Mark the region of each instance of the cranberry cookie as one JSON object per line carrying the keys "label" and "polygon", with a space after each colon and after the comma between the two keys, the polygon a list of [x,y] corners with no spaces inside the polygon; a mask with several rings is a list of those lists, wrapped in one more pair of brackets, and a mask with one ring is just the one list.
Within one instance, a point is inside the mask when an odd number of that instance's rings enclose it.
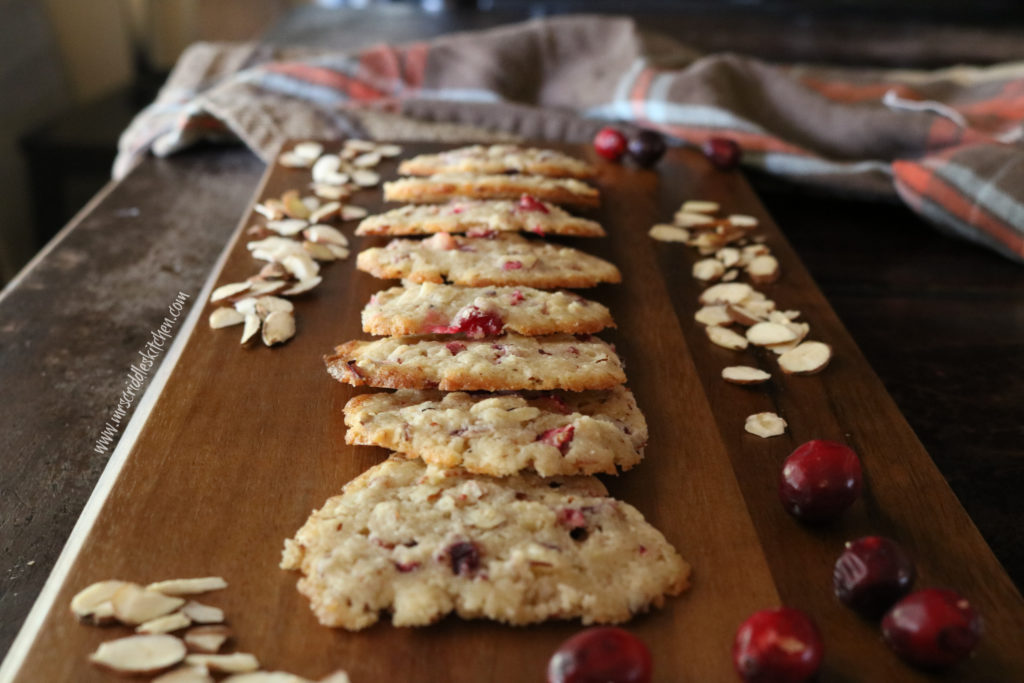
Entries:
{"label": "cranberry cookie", "polygon": [[523,175],[480,175],[452,173],[401,179],[384,184],[384,200],[408,203],[444,203],[456,197],[480,199],[516,199],[525,193],[541,200],[555,203],[594,207],[599,205],[599,193],[597,189],[576,179]]}
{"label": "cranberry cookie", "polygon": [[402,162],[398,169],[400,174],[422,176],[443,173],[500,174],[516,173],[554,177],[588,178],[596,174],[595,167],[584,161],[550,149],[528,148],[513,145],[501,144],[488,146],[474,145],[434,154],[423,154]]}

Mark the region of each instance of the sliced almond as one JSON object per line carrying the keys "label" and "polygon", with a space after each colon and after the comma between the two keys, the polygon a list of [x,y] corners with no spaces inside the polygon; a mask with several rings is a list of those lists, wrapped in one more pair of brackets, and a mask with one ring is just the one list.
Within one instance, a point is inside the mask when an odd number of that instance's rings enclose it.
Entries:
{"label": "sliced almond", "polygon": [[276,233],[283,236],[292,236],[301,232],[309,225],[309,221],[304,219],[292,218],[276,220],[267,221],[266,227]]}
{"label": "sliced almond", "polygon": [[224,679],[224,683],[312,683],[309,679],[303,678],[296,675],[280,671],[269,672],[265,671],[256,671],[254,672],[237,674]]}
{"label": "sliced almond", "polygon": [[743,336],[728,328],[719,326],[707,326],[705,330],[710,340],[715,344],[724,348],[735,350],[742,350],[748,347],[748,340]]}
{"label": "sliced almond", "polygon": [[249,342],[259,330],[261,325],[261,320],[259,316],[255,313],[246,313],[245,318],[243,331],[240,342],[242,344]]}
{"label": "sliced almond", "polygon": [[679,211],[690,213],[713,214],[719,211],[720,207],[718,203],[713,201],[699,200],[687,200],[682,205]]}
{"label": "sliced almond", "polygon": [[723,275],[721,279],[722,282],[731,282],[736,280],[739,275],[739,271],[735,269],[731,269],[726,271]]}
{"label": "sliced almond", "polygon": [[[318,275],[312,278],[301,280],[291,287],[283,291],[282,294],[292,296],[309,291],[319,285],[322,281],[322,277]],[[329,247],[334,245],[328,245]]]}
{"label": "sliced almond", "polygon": [[114,594],[123,587],[128,585],[126,581],[108,580],[92,584],[76,594],[72,599],[70,605],[71,610],[78,619],[95,623],[101,623],[113,620],[113,611],[111,601]]}
{"label": "sliced almond", "polygon": [[169,613],[179,608],[185,602],[181,598],[169,596],[159,592],[148,589],[133,583],[128,583],[116,591],[111,598],[114,613],[119,622],[129,625],[138,625]]}
{"label": "sliced almond", "polygon": [[254,655],[247,653],[234,653],[225,655],[211,654],[190,654],[185,657],[186,663],[190,665],[202,665],[213,671],[228,673],[241,673],[258,670],[259,662]]}
{"label": "sliced almond", "polygon": [[725,247],[716,252],[715,257],[722,262],[723,266],[727,268],[731,268],[739,263],[741,254],[740,250],[734,247]]}
{"label": "sliced almond", "polygon": [[692,274],[695,279],[705,282],[714,281],[720,278],[724,273],[725,269],[722,263],[718,260],[714,258],[709,258],[700,260],[694,263],[692,269]]}
{"label": "sliced almond", "polygon": [[764,438],[781,435],[785,432],[787,425],[786,421],[773,412],[763,412],[747,416],[745,423],[744,430],[759,437]]}
{"label": "sliced almond", "polygon": [[307,240],[302,243],[303,249],[313,258],[318,261],[333,261],[337,258],[333,252],[324,244],[313,242]]}
{"label": "sliced almond", "polygon": [[402,153],[402,149],[400,146],[393,144],[383,144],[377,146],[375,150],[381,157],[388,158],[392,158],[398,156]]}
{"label": "sliced almond", "polygon": [[696,312],[694,317],[697,322],[707,326],[728,325],[733,322],[727,311],[725,306],[719,305],[709,305],[703,307]]}
{"label": "sliced almond", "polygon": [[780,355],[778,361],[781,369],[788,374],[796,374],[800,375],[813,374],[821,371],[829,364],[832,353],[831,347],[827,344],[815,341],[807,341]]}
{"label": "sliced almond", "polygon": [[302,232],[305,239],[314,242],[328,244],[335,244],[340,246],[347,247],[349,243],[345,235],[335,228],[325,225],[312,225]]}
{"label": "sliced almond", "polygon": [[194,666],[180,666],[154,679],[151,683],[214,683],[214,679],[210,675],[206,667]]}
{"label": "sliced almond", "polygon": [[276,236],[272,236],[261,240],[249,241],[246,246],[252,253],[253,257],[261,260],[281,262],[287,256],[291,254],[303,253],[301,244],[295,240],[283,237]]}
{"label": "sliced almond", "polygon": [[746,311],[761,318],[766,318],[775,308],[775,302],[769,299],[764,298],[756,299],[752,297],[743,300],[740,304]]}
{"label": "sliced almond", "polygon": [[157,635],[135,635],[102,643],[96,651],[90,655],[90,662],[115,672],[134,675],[153,674],[175,665],[185,659],[186,651],[184,643],[174,636],[161,634]]}
{"label": "sliced almond", "polygon": [[[303,250],[299,253],[290,254],[281,259],[282,264],[296,279],[301,280],[309,279],[315,276],[319,273],[319,267],[309,254]],[[298,248],[302,249],[301,244]]]}
{"label": "sliced almond", "polygon": [[293,154],[310,161],[311,163],[320,157],[323,153],[323,145],[315,141],[304,141],[296,144],[292,150]]}
{"label": "sliced almond", "polygon": [[711,286],[702,292],[699,298],[700,303],[705,305],[710,304],[734,304],[739,303],[750,297],[753,291],[752,287],[745,283],[725,283]]}
{"label": "sliced almond", "polygon": [[352,165],[358,168],[371,168],[377,166],[381,161],[381,156],[378,152],[367,152],[356,157],[351,161]]}
{"label": "sliced almond", "polygon": [[254,211],[259,214],[270,220],[277,220],[284,217],[284,212],[283,207],[278,200],[269,199],[262,203],[257,203],[254,207]]}
{"label": "sliced almond", "polygon": [[740,254],[741,254],[739,265],[744,267],[748,265],[752,260],[758,256],[770,254],[768,247],[762,244],[754,244],[742,247]]}
{"label": "sliced almond", "polygon": [[336,259],[342,260],[348,258],[349,254],[349,250],[345,247],[339,245],[331,244],[324,245],[333,253]]}
{"label": "sliced almond", "polygon": [[808,323],[798,322],[788,322],[783,324],[794,334],[793,342],[798,344],[804,340],[809,333],[810,327]]}
{"label": "sliced almond", "polygon": [[368,210],[364,207],[352,205],[344,205],[340,212],[340,217],[342,221],[357,220],[364,218],[368,215]]}
{"label": "sliced almond", "polygon": [[787,343],[796,339],[796,333],[790,329],[786,325],[770,322],[759,322],[749,327],[746,333],[747,340],[752,344],[759,346],[768,346]]}
{"label": "sliced almond", "polygon": [[[176,596],[200,594],[226,588],[228,584],[222,577],[216,576],[168,580],[152,583],[147,586],[147,590],[156,591],[168,595]],[[286,300],[278,299],[286,304],[291,305]],[[264,297],[269,300],[274,297]]]}
{"label": "sliced almond", "polygon": [[189,629],[183,636],[184,641],[189,651],[208,654],[214,654],[220,651],[224,645],[232,636],[232,632],[228,627],[221,625],[213,626],[200,626]]}
{"label": "sliced almond", "polygon": [[341,160],[339,156],[332,154],[323,154],[313,165],[311,171],[312,178],[315,183],[338,184],[345,184],[341,183],[328,182],[328,179],[333,179],[338,173],[341,166]]}
{"label": "sliced almond", "polygon": [[291,313],[282,311],[276,311],[269,314],[263,322],[262,335],[262,340],[266,346],[271,346],[283,343],[292,338],[295,334],[296,329],[294,316]]}
{"label": "sliced almond", "polygon": [[704,214],[684,210],[676,211],[673,220],[674,224],[679,227],[691,227],[706,226],[710,227],[715,225],[716,219]]}
{"label": "sliced almond", "polygon": [[308,219],[310,212],[309,208],[302,200],[297,190],[293,189],[285,192],[280,198],[284,206],[285,214],[291,218],[300,219]]}
{"label": "sliced almond", "polygon": [[752,216],[739,214],[728,215],[726,220],[730,225],[743,228],[752,228],[757,227],[759,223],[758,219]]}
{"label": "sliced almond", "polygon": [[156,634],[167,633],[188,627],[191,623],[190,617],[179,611],[153,619],[142,624],[136,628],[136,633],[147,634]]}
{"label": "sliced almond", "polygon": [[[264,296],[256,300],[254,311],[264,322],[270,314],[276,312],[283,312],[290,313],[294,311],[294,304],[286,299],[272,296]],[[226,583],[218,588],[212,588],[206,590],[215,590],[225,587]],[[204,579],[193,579],[194,582],[207,581]],[[218,579],[221,577],[209,577],[212,579]]]}
{"label": "sliced almond", "polygon": [[331,219],[338,215],[341,208],[341,203],[336,201],[326,203],[311,213],[309,220],[312,224],[320,223],[325,220]]}
{"label": "sliced almond", "polygon": [[321,202],[319,198],[315,196],[305,196],[300,199],[310,213],[309,223],[316,222],[312,220],[312,214],[320,209]]}
{"label": "sliced almond", "polygon": [[256,314],[255,306],[256,302],[256,297],[247,297],[234,302],[234,306],[235,310],[244,315]]}
{"label": "sliced almond", "polygon": [[339,670],[320,680],[319,683],[351,683],[350,679],[346,672],[342,670]]}
{"label": "sliced almond", "polygon": [[666,224],[656,224],[650,228],[648,235],[657,241],[686,243],[690,238],[690,233],[687,229],[672,225]]}
{"label": "sliced almond", "polygon": [[758,284],[772,283],[778,280],[780,273],[779,263],[775,257],[771,255],[761,255],[752,259],[746,268],[751,280]]}
{"label": "sliced almond", "polygon": [[224,621],[224,612],[219,608],[207,605],[194,601],[189,601],[181,608],[181,612],[188,616],[193,623],[202,624],[217,624]]}
{"label": "sliced almond", "polygon": [[271,262],[264,265],[259,272],[258,277],[265,280],[278,279],[282,279],[288,277],[287,271],[279,263]]}
{"label": "sliced almond", "polygon": [[377,172],[366,169],[356,169],[352,174],[352,181],[357,185],[361,187],[372,187],[376,185],[380,182],[380,177]]}
{"label": "sliced almond", "polygon": [[725,307],[731,322],[735,322],[745,327],[748,327],[764,321],[764,318],[757,313],[745,307],[741,304],[731,304]]}
{"label": "sliced almond", "polygon": [[248,282],[237,282],[223,285],[215,289],[212,293],[210,298],[210,302],[215,302],[223,300],[245,291],[251,288],[252,283]]}
{"label": "sliced almond", "polygon": [[735,384],[744,385],[751,385],[764,383],[771,378],[770,374],[760,369],[749,366],[731,366],[723,368],[721,375],[725,381]]}
{"label": "sliced almond", "polygon": [[314,194],[322,199],[330,201],[337,201],[345,199],[350,195],[349,189],[344,186],[344,182],[347,182],[347,176],[346,180],[341,183],[332,184],[318,183],[311,184]]}
{"label": "sliced almond", "polygon": [[296,154],[293,152],[288,151],[283,153],[278,157],[278,162],[283,166],[290,168],[307,168],[312,166],[313,160]]}
{"label": "sliced almond", "polygon": [[259,297],[276,293],[288,286],[288,282],[283,280],[275,280],[265,281],[261,280],[253,283],[253,287],[247,294],[246,298],[255,297]]}
{"label": "sliced almond", "polygon": [[235,325],[240,324],[244,321],[244,315],[233,308],[225,307],[220,307],[211,312],[209,319],[209,324],[212,329],[219,329]]}
{"label": "sliced almond", "polygon": [[357,152],[369,152],[375,150],[377,146],[376,142],[357,138],[350,138],[343,143],[343,148]]}

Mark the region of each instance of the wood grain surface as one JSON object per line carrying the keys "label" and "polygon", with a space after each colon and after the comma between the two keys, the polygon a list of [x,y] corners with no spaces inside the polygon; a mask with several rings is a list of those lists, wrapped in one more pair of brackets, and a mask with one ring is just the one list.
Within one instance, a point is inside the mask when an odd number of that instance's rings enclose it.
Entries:
{"label": "wood grain surface", "polygon": [[[976,655],[942,680],[987,681],[1024,680],[1024,602],[827,303],[740,175],[715,171],[693,152],[673,151],[654,172],[602,163],[598,180],[605,202],[593,215],[608,228],[608,239],[563,241],[617,263],[625,282],[586,291],[611,309],[619,328],[601,336],[616,344],[651,433],[646,458],[634,471],[605,480],[613,494],[638,507],[694,567],[692,591],[626,626],[652,647],[658,681],[734,681],[729,653],[735,628],[752,611],[781,603],[807,609],[821,626],[827,651],[821,681],[911,681],[932,679],[903,665],[880,641],[878,628],[839,605],[831,591],[831,568],[844,540],[876,532],[901,540],[918,562],[918,586],[949,586],[968,596],[985,618],[986,634]],[[323,285],[295,302],[299,334],[283,348],[239,347],[239,328],[209,330],[204,319],[196,326],[83,544],[14,679],[21,681],[98,681],[112,678],[88,666],[87,654],[125,629],[80,626],[66,608],[73,593],[94,581],[113,577],[142,582],[184,576],[223,575],[230,588],[202,599],[226,610],[240,650],[255,653],[267,669],[281,669],[312,678],[345,667],[355,683],[375,681],[541,681],[548,657],[562,640],[580,629],[577,622],[521,628],[449,618],[427,629],[395,629],[386,621],[359,633],[321,628],[294,587],[298,575],[277,569],[282,542],[347,481],[385,457],[384,450],[344,445],[343,405],[355,391],[328,378],[321,357],[342,341],[361,337],[359,311],[374,291],[390,285],[355,270],[355,258],[325,266]],[[692,249],[647,239],[649,225],[667,220],[685,198],[718,199],[727,211],[757,215],[784,272],[780,282],[761,288],[783,307],[801,309],[816,338],[834,345],[835,358],[824,374],[791,378],[778,372],[771,354],[729,351],[711,345],[693,318],[700,287],[691,277]],[[775,488],[781,462],[795,446],[815,437],[841,440],[858,450],[865,468],[865,495],[838,525],[809,529],[792,520],[779,505]],[[741,361],[773,370],[773,382],[755,389],[727,385],[719,377],[720,368]],[[742,431],[746,414],[774,409],[790,422],[788,434],[763,441]],[[238,235],[217,284],[239,280],[258,270]],[[308,181],[305,172],[272,167],[263,194],[272,197]],[[382,207],[379,190],[361,192],[353,201],[376,211]],[[355,250],[387,242],[382,238],[355,238]],[[407,154],[441,149],[438,144],[407,145]],[[394,173],[394,162],[382,166],[385,177]]]}

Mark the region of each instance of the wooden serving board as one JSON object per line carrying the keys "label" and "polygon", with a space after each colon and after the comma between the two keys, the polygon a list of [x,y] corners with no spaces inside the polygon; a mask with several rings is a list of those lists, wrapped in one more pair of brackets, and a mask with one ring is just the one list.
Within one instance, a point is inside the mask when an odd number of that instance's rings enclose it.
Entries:
{"label": "wooden serving board", "polygon": [[[695,152],[672,150],[654,172],[601,162],[587,148],[566,148],[599,164],[603,207],[592,214],[609,229],[607,239],[565,241],[617,263],[625,282],[586,292],[610,307],[619,328],[604,335],[626,360],[629,383],[651,427],[645,461],[619,478],[604,477],[613,494],[638,507],[694,567],[692,590],[626,625],[653,651],[657,682],[736,680],[729,653],[736,626],[757,609],[785,604],[809,611],[821,628],[827,648],[821,681],[922,681],[931,678],[905,666],[882,644],[877,624],[860,619],[836,601],[831,588],[831,568],[845,540],[869,534],[887,534],[905,545],[918,563],[918,587],[951,586],[970,598],[985,619],[986,633],[975,658],[958,667],[943,680],[986,681],[1024,680],[1024,602],[801,263],[739,173],[716,172]],[[581,627],[577,621],[522,628],[450,618],[425,629],[394,629],[387,620],[357,634],[321,627],[294,586],[299,575],[278,569],[282,541],[346,482],[385,457],[383,449],[345,446],[342,407],[355,391],[328,378],[321,357],[341,341],[362,337],[359,312],[374,291],[392,285],[355,270],[355,250],[386,242],[384,238],[355,238],[352,259],[324,266],[324,284],[295,302],[299,334],[283,348],[239,347],[240,327],[212,331],[205,322],[208,307],[178,334],[189,335],[157,396],[115,458],[6,664],[10,680],[27,681],[111,681],[87,664],[87,655],[105,640],[127,634],[127,629],[80,626],[67,609],[74,592],[95,581],[114,577],[142,582],[178,577],[222,575],[230,588],[200,598],[227,611],[240,651],[255,652],[265,667],[315,678],[345,667],[355,683],[541,681],[552,650]],[[701,286],[689,274],[696,253],[687,246],[652,241],[645,233],[653,223],[669,221],[684,198],[719,200],[726,212],[754,214],[783,268],[780,282],[760,288],[783,307],[799,309],[812,328],[811,337],[832,344],[835,358],[824,373],[806,378],[782,375],[771,353],[729,351],[712,345],[693,318]],[[796,446],[815,437],[847,442],[860,454],[865,470],[865,495],[839,523],[823,528],[805,528],[784,512],[775,493],[781,462]],[[244,278],[259,269],[245,249],[244,228],[258,220],[248,214],[206,288]],[[753,362],[772,372],[772,382],[757,388],[736,387],[720,380],[722,366]],[[773,409],[790,422],[787,434],[764,440],[743,432],[747,414]],[[308,182],[308,172],[271,167],[257,197],[275,196]],[[362,191],[352,201],[376,212],[383,208],[380,189]],[[435,144],[406,145],[405,156],[443,148]],[[386,178],[396,171],[393,160],[379,167]]]}

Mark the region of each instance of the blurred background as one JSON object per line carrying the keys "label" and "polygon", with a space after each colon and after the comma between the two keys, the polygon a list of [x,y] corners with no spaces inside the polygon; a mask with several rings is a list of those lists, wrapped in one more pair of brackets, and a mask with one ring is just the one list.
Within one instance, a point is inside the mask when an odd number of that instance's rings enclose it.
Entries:
{"label": "blurred background", "polygon": [[401,42],[455,30],[485,27],[542,15],[569,12],[630,13],[642,24],[702,51],[734,50],[778,61],[810,61],[842,64],[931,67],[964,62],[983,64],[1024,58],[1024,0],[543,0],[410,0],[403,2],[348,0],[0,0],[0,91],[3,95],[0,111],[0,283],[5,283],[108,182],[118,136],[136,112],[151,101],[183,48],[193,41],[261,40],[273,44],[315,44],[355,50],[380,41]]}

